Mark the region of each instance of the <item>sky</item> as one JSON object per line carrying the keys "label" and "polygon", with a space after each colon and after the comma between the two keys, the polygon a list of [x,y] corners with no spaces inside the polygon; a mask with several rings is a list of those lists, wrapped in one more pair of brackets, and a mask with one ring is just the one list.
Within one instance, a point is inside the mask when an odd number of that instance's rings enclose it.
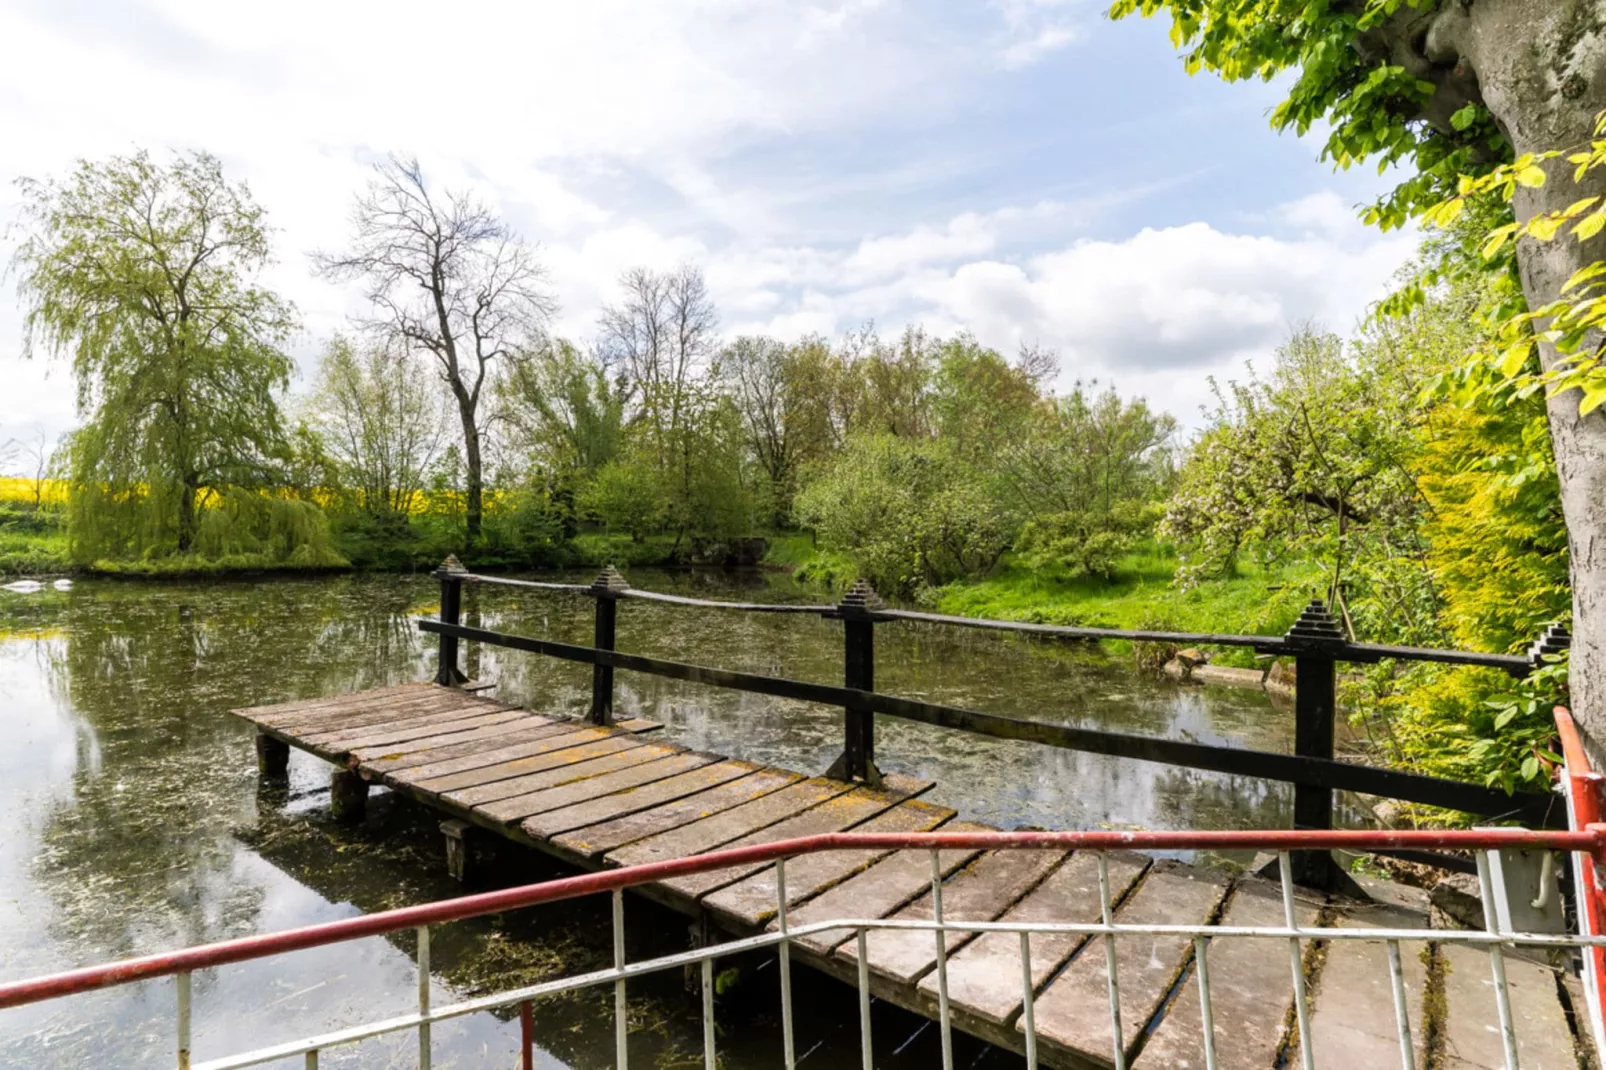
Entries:
{"label": "sky", "polygon": [[[320,344],[362,310],[358,291],[314,278],[309,255],[343,246],[353,199],[388,152],[417,156],[433,184],[477,192],[538,247],[561,307],[552,330],[584,341],[625,269],[695,263],[705,271],[726,334],[839,335],[871,321],[887,336],[915,322],[940,335],[965,330],[1010,356],[1025,342],[1059,352],[1062,389],[1089,379],[1141,396],[1196,426],[1211,376],[1233,378],[1250,359],[1263,366],[1290,328],[1310,320],[1342,332],[1352,327],[1415,249],[1412,236],[1364,229],[1355,212],[1389,182],[1368,168],[1335,174],[1315,139],[1274,134],[1266,121],[1279,86],[1187,77],[1160,21],[1108,21],[1105,0],[538,0],[221,2],[215,0],[0,0],[0,231],[17,216],[16,178],[61,175],[79,158],[200,148],[219,156],[229,177],[247,182],[277,231],[267,282],[296,303],[305,328],[293,346],[302,381],[315,370]],[[0,440],[58,434],[77,420],[66,362],[22,355],[23,325],[12,278],[0,285]]]}

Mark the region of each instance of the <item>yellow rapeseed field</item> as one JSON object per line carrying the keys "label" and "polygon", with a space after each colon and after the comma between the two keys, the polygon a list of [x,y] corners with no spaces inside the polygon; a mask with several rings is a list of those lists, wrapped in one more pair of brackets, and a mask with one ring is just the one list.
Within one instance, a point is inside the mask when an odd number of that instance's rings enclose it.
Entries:
{"label": "yellow rapeseed field", "polygon": [[[31,505],[35,499],[35,480],[24,477],[0,476],[0,503],[24,502]],[[66,482],[57,480],[44,480],[41,502],[51,504],[65,503],[67,496]]]}

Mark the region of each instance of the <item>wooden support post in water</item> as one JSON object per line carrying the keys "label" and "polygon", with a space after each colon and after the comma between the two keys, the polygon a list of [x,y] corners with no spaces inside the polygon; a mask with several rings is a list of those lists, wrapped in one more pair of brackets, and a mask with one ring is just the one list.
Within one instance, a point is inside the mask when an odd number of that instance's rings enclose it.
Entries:
{"label": "wooden support post in water", "polygon": [[[594,648],[615,650],[618,594],[629,589],[626,579],[610,564],[599,574],[590,587],[590,592],[595,604]],[[592,700],[588,718],[591,724],[608,725],[614,724],[614,670],[612,666],[593,664]]]}
{"label": "wooden support post in water", "polygon": [[472,827],[468,822],[458,819],[448,819],[440,823],[439,827],[445,838],[447,866],[449,875],[459,883],[468,884],[474,879],[471,834]]}
{"label": "wooden support post in water", "polygon": [[[863,691],[874,691],[874,612],[884,605],[867,581],[860,580],[855,583],[844,596],[834,613],[844,622],[844,686]],[[827,772],[826,776],[845,781],[860,781],[878,787],[883,779],[875,761],[874,734],[874,711],[849,704],[844,709],[844,751]]]}
{"label": "wooden support post in water", "polygon": [[366,812],[366,802],[370,787],[369,782],[357,773],[349,770],[336,769],[331,778],[331,813],[336,821],[343,824],[356,824],[362,821]]}
{"label": "wooden support post in water", "polygon": [[[1345,637],[1323,601],[1313,599],[1286,635],[1287,646],[1295,652],[1295,756],[1332,759],[1334,755],[1334,721],[1336,714],[1336,655],[1345,646]],[[1294,828],[1325,830],[1333,828],[1333,793],[1331,789],[1296,783],[1294,794]],[[1329,851],[1301,851],[1292,853],[1293,878],[1302,885],[1325,889],[1333,887],[1337,871]]]}
{"label": "wooden support post in water", "polygon": [[259,774],[264,777],[281,778],[287,774],[290,748],[286,742],[259,731],[256,737],[256,751],[258,760]]}
{"label": "wooden support post in water", "polygon": [[[459,625],[461,621],[462,578],[466,571],[454,555],[450,555],[434,573],[441,586],[440,621],[444,624]],[[442,686],[453,686],[466,682],[467,678],[459,668],[458,657],[459,641],[457,637],[442,634],[439,640],[439,658],[436,683]]]}

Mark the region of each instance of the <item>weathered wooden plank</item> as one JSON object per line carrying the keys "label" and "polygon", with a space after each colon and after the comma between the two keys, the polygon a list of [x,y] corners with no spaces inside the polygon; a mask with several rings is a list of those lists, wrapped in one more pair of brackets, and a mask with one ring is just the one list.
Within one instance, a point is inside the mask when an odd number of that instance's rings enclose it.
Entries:
{"label": "weathered wooden plank", "polygon": [[437,735],[431,735],[410,740],[364,747],[354,747],[347,751],[348,760],[363,762],[402,753],[414,753],[431,748],[504,736],[528,730],[529,718],[514,718],[504,721],[498,720],[480,727],[452,731]]}
{"label": "weathered wooden plank", "polygon": [[[933,783],[894,775],[884,777],[884,787],[880,789],[861,786],[725,845],[732,848],[836,831],[845,831],[861,824],[904,801],[930,789]],[[764,868],[764,865],[736,867],[699,874],[692,874],[660,882],[660,886],[674,894],[688,898],[697,898]]]}
{"label": "weathered wooden plank", "polygon": [[[891,852],[880,848],[822,852],[789,859],[786,869],[788,906],[801,903],[862,871]],[[765,925],[777,915],[776,867],[770,865],[747,877],[705,896],[702,903],[722,922],[740,929],[750,929]],[[933,830],[956,816],[952,809],[912,800],[900,803],[852,828],[856,832],[920,832]]]}
{"label": "weathered wooden plank", "polygon": [[658,731],[664,727],[662,723],[646,719],[633,717],[615,721],[613,727],[623,731],[639,734]]}
{"label": "weathered wooden plank", "polygon": [[[1040,1044],[1049,1044],[1093,1063],[1113,1064],[1112,1032],[1108,1002],[1106,958],[1101,942],[1087,944],[1037,998],[1034,1012]],[[1122,1016],[1122,1046],[1129,1053],[1191,954],[1191,939],[1169,935],[1121,935],[1115,941]],[[1227,890],[1226,882],[1213,874],[1168,862],[1156,863],[1117,911],[1116,922],[1139,925],[1198,925],[1211,920]]]}
{"label": "weathered wooden plank", "polygon": [[306,744],[338,753],[364,748],[397,744],[535,716],[517,707],[497,706],[489,709],[453,710],[433,713],[417,719],[299,736]]}
{"label": "weathered wooden plank", "polygon": [[611,866],[633,865],[684,857],[714,849],[850,790],[852,785],[824,778],[811,778],[731,809],[669,831],[641,839],[605,855],[605,862]]}
{"label": "weathered wooden plank", "polygon": [[[1010,1025],[1023,1004],[1022,973],[1019,935],[1011,933],[984,933],[969,942],[948,961],[947,980],[951,1006],[999,1025]],[[1074,854],[997,920],[1008,922],[1097,923],[1100,919],[1097,856],[1089,851]],[[1041,986],[1072,954],[1086,937],[1065,933],[1039,933],[1031,938],[1033,988]],[[1147,857],[1122,852],[1107,855],[1112,900],[1118,901],[1147,868]],[[928,998],[937,999],[937,978],[935,969],[920,982],[920,989]],[[945,913],[954,920],[962,917],[948,910],[945,902]]]}
{"label": "weathered wooden plank", "polygon": [[308,734],[336,729],[345,726],[356,726],[398,720],[434,711],[463,707],[473,703],[494,701],[476,699],[445,688],[432,688],[427,691],[395,697],[374,699],[354,695],[351,701],[288,717],[271,725],[282,731]]}
{"label": "weathered wooden plank", "polygon": [[[567,784],[653,762],[684,752],[682,748],[660,744],[644,745],[633,739],[626,738],[622,740],[609,739],[508,764],[519,766],[524,772],[506,779],[462,787],[446,786],[454,777],[431,781],[435,793],[447,795],[454,803],[472,808],[500,800],[526,796]],[[601,790],[604,785],[596,783],[590,790]]]}
{"label": "weathered wooden plank", "polygon": [[[1318,978],[1310,1020],[1314,1061],[1319,1070],[1356,1070],[1361,1067],[1400,1065],[1399,1046],[1392,987],[1385,944],[1367,941],[1345,940],[1329,942]],[[1401,944],[1401,957],[1417,1065],[1427,1066],[1423,1020],[1423,1000],[1428,974],[1421,955],[1423,944]],[[1371,906],[1346,909],[1336,924],[1344,928],[1387,928],[1406,929],[1426,927],[1426,915],[1387,907]],[[1297,1035],[1290,1047],[1289,1065],[1298,1066]]]}
{"label": "weathered wooden plank", "polygon": [[[502,798],[473,807],[475,812],[495,821],[514,824],[534,815],[606,797],[620,792],[696,769],[719,760],[719,756],[696,752],[672,751],[648,762],[514,796]],[[442,797],[454,802],[458,801],[460,793],[450,793]],[[638,807],[625,807],[621,803],[619,813],[633,812]]]}
{"label": "weathered wooden plank", "polygon": [[580,727],[571,722],[559,722],[554,724],[515,732],[502,737],[413,749],[405,752],[373,759],[362,766],[364,770],[387,778],[404,774],[411,778],[428,779],[499,762],[565,748],[616,735],[607,729]]}
{"label": "weathered wooden plank", "polygon": [[694,795],[562,835],[552,840],[557,846],[582,856],[593,858],[638,840],[703,819],[782,789],[803,779],[801,774],[766,767],[753,774]]}
{"label": "weathered wooden plank", "polygon": [[[538,751],[533,754],[437,777],[419,778],[411,771],[406,771],[394,778],[431,794],[477,788],[489,789],[484,795],[473,800],[477,803],[525,793],[555,784],[549,782],[542,784],[508,783],[561,766],[573,766],[610,755],[619,756],[624,762],[610,765],[607,769],[622,768],[624,764],[632,764],[632,758],[619,753],[642,749],[642,741],[634,736],[617,734],[563,749]],[[634,762],[663,756],[663,750],[654,750],[635,757]]]}
{"label": "weathered wooden plank", "polygon": [[427,690],[436,686],[427,682],[415,682],[332,696],[315,696],[278,703],[230,709],[232,714],[259,723],[283,718],[302,711],[316,709],[355,699],[368,697],[376,699],[405,692],[415,692]]}
{"label": "weathered wooden plank", "polygon": [[[1063,850],[1000,850],[986,853],[948,879],[943,888],[944,911],[949,917],[992,921],[1033,888],[1069,853]],[[935,941],[930,932],[910,930],[881,930],[868,933],[866,943],[870,971],[899,984],[912,984],[936,965]],[[932,916],[932,900],[929,891],[891,916],[903,920],[929,920]],[[975,934],[950,930],[945,941],[950,954],[971,939]],[[857,961],[856,941],[847,941],[836,954],[849,961]]]}
{"label": "weathered wooden plank", "polygon": [[[869,867],[800,906],[791,916],[792,925],[801,926],[835,918],[858,917],[883,917],[901,908],[931,888],[931,866],[929,850],[903,850],[882,858]],[[814,933],[795,942],[823,956],[853,935],[845,929]],[[944,878],[982,853],[977,850],[947,850],[940,853],[939,869]],[[997,831],[993,826],[971,822],[949,822],[940,827],[944,833]]]}
{"label": "weathered wooden plank", "polygon": [[[1286,941],[1223,936],[1209,943],[1206,953],[1211,991],[1217,1064],[1220,1070],[1269,1070],[1285,1040],[1285,1027],[1294,996]],[[1191,974],[1154,1034],[1147,1040],[1135,1063],[1141,1070],[1204,1065],[1202,1018],[1196,978]],[[1269,882],[1246,877],[1236,885],[1221,924],[1234,927],[1278,927],[1286,924],[1280,888]],[[1296,903],[1296,917],[1302,925],[1316,925],[1321,905],[1301,895]]]}
{"label": "weathered wooden plank", "polygon": [[[581,828],[702,792],[717,785],[756,773],[760,767],[748,762],[727,759],[716,761],[670,777],[532,816],[522,822],[521,829],[532,837],[547,839]],[[695,757],[689,754],[666,759],[656,764],[667,765]],[[718,756],[703,755],[711,760]]]}
{"label": "weathered wooden plank", "polygon": [[[1438,1065],[1445,1070],[1502,1070],[1506,1065],[1490,959],[1487,951],[1445,942],[1439,946],[1444,965],[1444,1050]],[[1527,1070],[1576,1070],[1579,1065],[1565,1011],[1560,1001],[1556,971],[1507,952],[1504,964],[1520,1066]]]}

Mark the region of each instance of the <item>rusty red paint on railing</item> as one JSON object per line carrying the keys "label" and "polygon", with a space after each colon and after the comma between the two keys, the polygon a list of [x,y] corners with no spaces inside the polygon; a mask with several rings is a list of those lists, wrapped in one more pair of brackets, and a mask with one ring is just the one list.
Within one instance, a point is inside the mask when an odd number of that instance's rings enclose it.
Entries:
{"label": "rusty red paint on railing", "polygon": [[[1598,828],[1606,813],[1606,777],[1593,770],[1575,722],[1567,709],[1557,706],[1553,712],[1564,759],[1563,775],[1566,779],[1570,826],[1575,829]],[[1606,934],[1606,853],[1597,850],[1577,855],[1579,929],[1585,936]],[[1596,1007],[1606,1006],[1606,948],[1592,947],[1584,950],[1591,969],[1586,972],[1586,980],[1593,982]]]}
{"label": "rusty red paint on railing", "polygon": [[793,839],[583,875],[172,951],[0,985],[0,1009],[162,976],[215,967],[287,952],[579,897],[707,871],[832,850],[899,849],[1266,850],[1498,849],[1515,847],[1591,853],[1606,859],[1606,824],[1592,823],[1575,831],[1495,830],[1410,830],[1101,832],[833,833]]}

